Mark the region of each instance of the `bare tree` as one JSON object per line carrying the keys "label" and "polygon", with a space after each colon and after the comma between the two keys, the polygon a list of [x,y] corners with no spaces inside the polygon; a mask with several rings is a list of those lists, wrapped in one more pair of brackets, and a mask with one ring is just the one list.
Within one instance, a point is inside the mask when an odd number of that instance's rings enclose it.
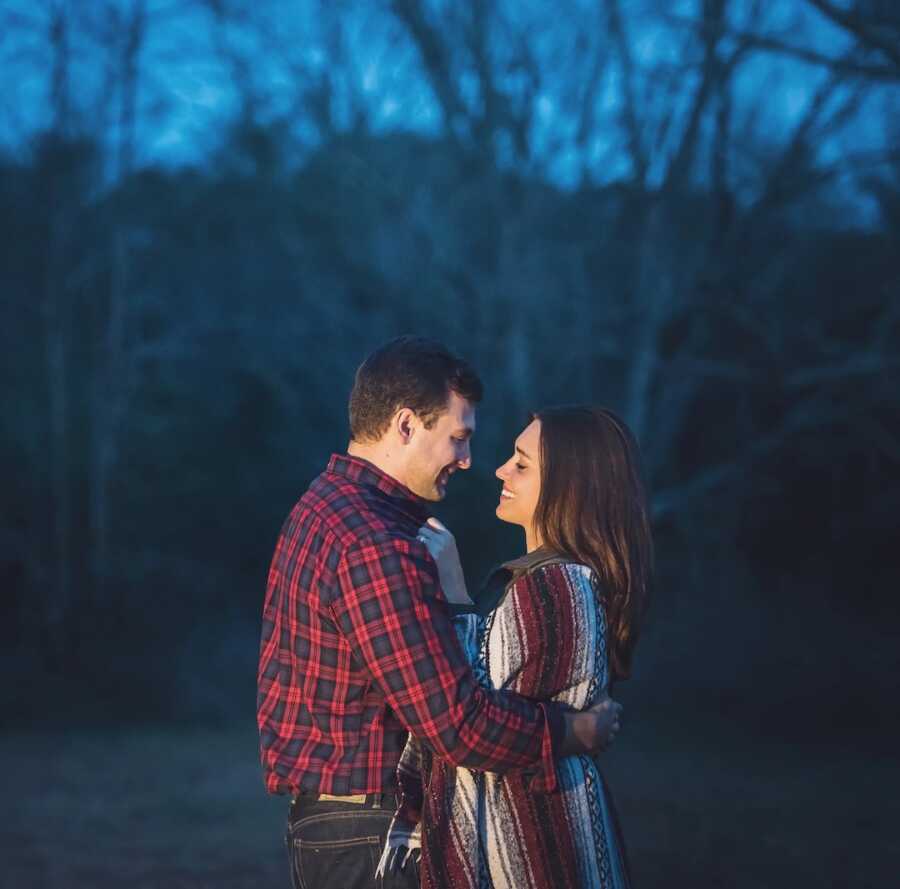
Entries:
{"label": "bare tree", "polygon": [[[72,561],[72,503],[69,472],[71,444],[69,384],[69,367],[71,319],[70,294],[66,285],[64,254],[71,227],[72,209],[61,202],[51,210],[48,234],[48,255],[42,304],[43,309],[50,421],[49,456],[52,498],[51,516],[54,573],[47,591],[45,609],[51,652],[56,658],[62,654],[65,624],[71,599]],[[53,5],[48,22],[48,43],[53,53],[51,101],[56,139],[64,140],[70,131],[70,64],[71,17],[66,3],[59,2]]]}
{"label": "bare tree", "polygon": [[[105,601],[110,561],[110,480],[116,466],[119,440],[124,419],[136,383],[128,328],[135,322],[134,290],[131,284],[127,229],[122,219],[110,218],[109,288],[105,303],[100,293],[95,297],[98,326],[95,337],[91,406],[92,413],[90,483],[88,510],[91,533],[91,583],[93,599],[97,605]],[[116,181],[126,183],[134,169],[140,63],[140,54],[146,38],[147,12],[145,0],[134,0],[127,7],[109,6],[105,32],[107,53],[117,61],[113,69],[119,92],[118,141],[116,149]]]}
{"label": "bare tree", "polygon": [[[143,55],[150,26],[172,12],[159,4],[150,9],[147,0],[131,0],[86,7],[63,0],[55,0],[39,11],[25,5],[7,11],[3,21],[13,38],[34,48],[34,58],[21,62],[33,78],[42,77],[41,53],[51,58],[46,84],[50,116],[41,144],[46,145],[50,200],[41,304],[46,371],[49,438],[47,452],[51,493],[49,504],[37,498],[35,504],[45,515],[35,516],[34,525],[50,524],[50,551],[36,552],[30,563],[53,566],[48,579],[35,584],[44,591],[43,622],[48,628],[48,655],[62,659],[72,628],[69,618],[76,605],[103,605],[111,560],[110,532],[114,519],[110,485],[117,466],[120,441],[137,382],[143,344],[140,332],[141,295],[132,278],[132,235],[120,199],[111,197],[110,187],[127,185],[136,171]],[[89,437],[87,498],[75,497],[78,469],[73,460],[73,432],[81,406],[87,405]],[[89,577],[81,579],[73,552],[73,531],[78,515],[87,515]],[[74,72],[84,65],[105,70],[98,90],[74,92]],[[89,374],[80,363],[76,372],[73,357],[87,318],[94,324],[89,334]],[[104,167],[103,158],[86,157],[82,146],[90,143],[113,159]],[[88,231],[82,223],[92,217],[97,224]]]}

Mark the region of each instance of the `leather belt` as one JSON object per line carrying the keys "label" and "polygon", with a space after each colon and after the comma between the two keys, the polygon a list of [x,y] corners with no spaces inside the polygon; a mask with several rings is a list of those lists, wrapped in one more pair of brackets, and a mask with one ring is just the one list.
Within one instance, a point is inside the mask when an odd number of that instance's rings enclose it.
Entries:
{"label": "leather belt", "polygon": [[307,804],[319,802],[347,804],[375,808],[395,807],[397,803],[396,792],[343,795],[302,791],[292,798],[292,809]]}

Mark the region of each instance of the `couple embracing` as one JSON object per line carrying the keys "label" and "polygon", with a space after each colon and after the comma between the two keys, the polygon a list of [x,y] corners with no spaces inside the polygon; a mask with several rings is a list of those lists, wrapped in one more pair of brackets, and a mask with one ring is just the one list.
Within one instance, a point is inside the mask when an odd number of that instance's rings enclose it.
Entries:
{"label": "couple embracing", "polygon": [[627,677],[648,592],[652,547],[636,443],[621,419],[599,407],[558,407],[536,412],[495,474],[502,482],[496,516],[525,529],[525,553],[495,569],[479,592],[469,596],[452,534],[430,515],[429,504],[444,498],[452,474],[471,465],[470,443],[483,387],[472,367],[435,341],[405,336],[378,348],[358,369],[350,399],[351,441],[346,454],[336,454],[295,506],[282,528],[270,568],[263,615],[257,708],[263,770],[268,792],[291,795],[286,840],[294,889],[354,889],[364,887],[443,889],[620,889],[629,885],[624,849],[610,797],[591,755],[606,749],[618,732],[620,707],[608,695],[611,682]]}

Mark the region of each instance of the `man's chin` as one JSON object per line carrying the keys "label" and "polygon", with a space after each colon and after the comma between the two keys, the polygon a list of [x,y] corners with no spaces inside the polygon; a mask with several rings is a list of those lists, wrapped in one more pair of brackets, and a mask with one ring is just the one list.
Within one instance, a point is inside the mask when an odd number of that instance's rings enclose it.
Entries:
{"label": "man's chin", "polygon": [[432,483],[430,495],[427,499],[433,502],[437,502],[443,500],[446,495],[450,475],[442,472]]}
{"label": "man's chin", "polygon": [[433,482],[429,485],[420,485],[410,486],[410,490],[417,496],[422,499],[429,502],[438,502],[444,499],[447,487],[443,487]]}

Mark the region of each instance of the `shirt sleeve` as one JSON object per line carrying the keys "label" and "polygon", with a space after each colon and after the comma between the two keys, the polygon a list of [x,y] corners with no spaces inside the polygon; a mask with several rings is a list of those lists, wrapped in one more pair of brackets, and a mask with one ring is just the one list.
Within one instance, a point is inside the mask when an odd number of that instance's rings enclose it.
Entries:
{"label": "shirt sleeve", "polygon": [[402,538],[389,539],[352,545],[343,553],[337,570],[339,591],[331,606],[336,622],[356,656],[364,663],[399,719],[412,734],[428,743],[437,755],[455,765],[485,771],[504,771],[515,768],[539,768],[538,785],[547,791],[556,787],[553,748],[564,732],[562,713],[551,704],[534,702],[514,694],[484,689],[477,683],[457,641],[447,604],[440,590],[437,569],[424,546]]}

